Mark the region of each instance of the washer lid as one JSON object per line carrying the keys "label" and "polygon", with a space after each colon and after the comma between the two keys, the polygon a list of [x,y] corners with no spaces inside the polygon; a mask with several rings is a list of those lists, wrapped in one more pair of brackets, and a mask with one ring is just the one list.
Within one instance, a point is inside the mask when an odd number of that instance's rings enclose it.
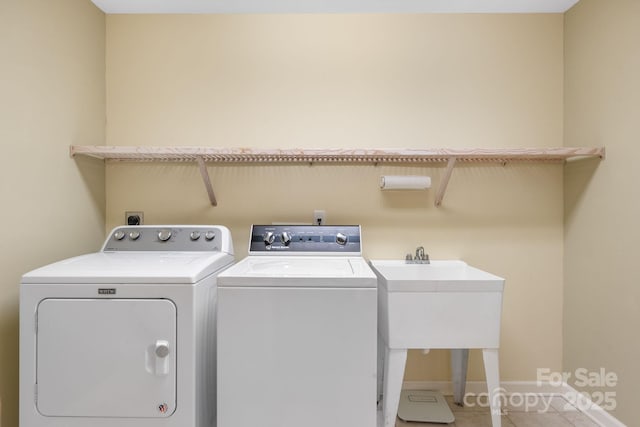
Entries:
{"label": "washer lid", "polygon": [[244,286],[249,287],[262,286],[285,287],[376,287],[377,280],[375,275],[362,257],[293,256],[249,256],[219,275],[218,286]]}
{"label": "washer lid", "polygon": [[233,263],[233,256],[225,253],[215,252],[99,252],[67,259],[45,266],[25,274],[22,278],[22,283],[149,283],[155,284],[178,283],[192,284],[221,269]]}

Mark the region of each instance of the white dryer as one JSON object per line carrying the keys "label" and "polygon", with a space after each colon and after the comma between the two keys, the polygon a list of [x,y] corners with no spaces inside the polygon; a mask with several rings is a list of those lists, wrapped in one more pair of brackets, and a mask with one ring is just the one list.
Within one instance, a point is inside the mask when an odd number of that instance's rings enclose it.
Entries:
{"label": "white dryer", "polygon": [[229,230],[222,226],[130,226],[113,229],[100,252],[68,259],[29,272],[22,277],[20,300],[20,427],[126,427],[210,427],[215,424],[216,381],[215,334],[216,281],[218,273],[233,264],[233,246]]}
{"label": "white dryer", "polygon": [[328,427],[371,427],[376,425],[377,278],[361,255],[360,226],[264,226],[254,225],[252,229],[249,256],[219,275],[218,329],[218,427]]}

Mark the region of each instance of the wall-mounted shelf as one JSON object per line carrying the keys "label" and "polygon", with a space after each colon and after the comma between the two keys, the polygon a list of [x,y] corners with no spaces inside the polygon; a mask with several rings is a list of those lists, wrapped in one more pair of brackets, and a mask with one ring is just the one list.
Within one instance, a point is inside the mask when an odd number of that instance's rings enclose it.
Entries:
{"label": "wall-mounted shelf", "polygon": [[568,159],[584,157],[596,157],[604,160],[606,150],[602,147],[597,148],[575,147],[520,149],[340,149],[274,149],[228,148],[182,146],[161,147],[139,146],[82,146],[72,145],[69,152],[72,157],[77,155],[88,156],[111,161],[125,161],[142,162],[153,161],[176,162],[197,162],[212,205],[217,205],[211,182],[206,167],[206,163],[248,163],[252,164],[299,163],[368,164],[416,164],[438,162],[447,162],[446,169],[436,194],[435,206],[440,206],[453,169],[457,163],[480,162],[486,163],[493,162],[505,164],[509,162],[547,162],[562,163]]}

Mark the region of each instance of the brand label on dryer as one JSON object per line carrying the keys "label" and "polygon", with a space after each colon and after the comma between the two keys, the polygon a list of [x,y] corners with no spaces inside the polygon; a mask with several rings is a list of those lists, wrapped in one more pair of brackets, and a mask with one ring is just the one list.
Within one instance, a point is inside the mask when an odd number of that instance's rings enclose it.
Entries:
{"label": "brand label on dryer", "polygon": [[114,288],[99,288],[98,290],[98,294],[101,295],[115,295],[116,293],[116,289]]}

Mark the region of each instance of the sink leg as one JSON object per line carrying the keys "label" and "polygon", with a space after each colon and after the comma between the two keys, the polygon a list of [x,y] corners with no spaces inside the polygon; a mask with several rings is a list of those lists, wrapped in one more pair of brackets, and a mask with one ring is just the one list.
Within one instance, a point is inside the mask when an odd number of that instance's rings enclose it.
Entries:
{"label": "sink leg", "polygon": [[454,403],[460,406],[463,406],[466,384],[469,349],[451,349],[452,380],[453,384],[453,393]]}
{"label": "sink leg", "polygon": [[489,395],[489,401],[491,410],[492,426],[495,427],[501,427],[501,398],[502,390],[500,389],[499,372],[499,368],[498,349],[483,349],[483,357],[486,377]]}
{"label": "sink leg", "polygon": [[393,427],[395,426],[401,392],[402,385],[407,354],[407,349],[391,349],[386,347],[385,351],[384,372],[383,416],[384,420],[384,427]]}

